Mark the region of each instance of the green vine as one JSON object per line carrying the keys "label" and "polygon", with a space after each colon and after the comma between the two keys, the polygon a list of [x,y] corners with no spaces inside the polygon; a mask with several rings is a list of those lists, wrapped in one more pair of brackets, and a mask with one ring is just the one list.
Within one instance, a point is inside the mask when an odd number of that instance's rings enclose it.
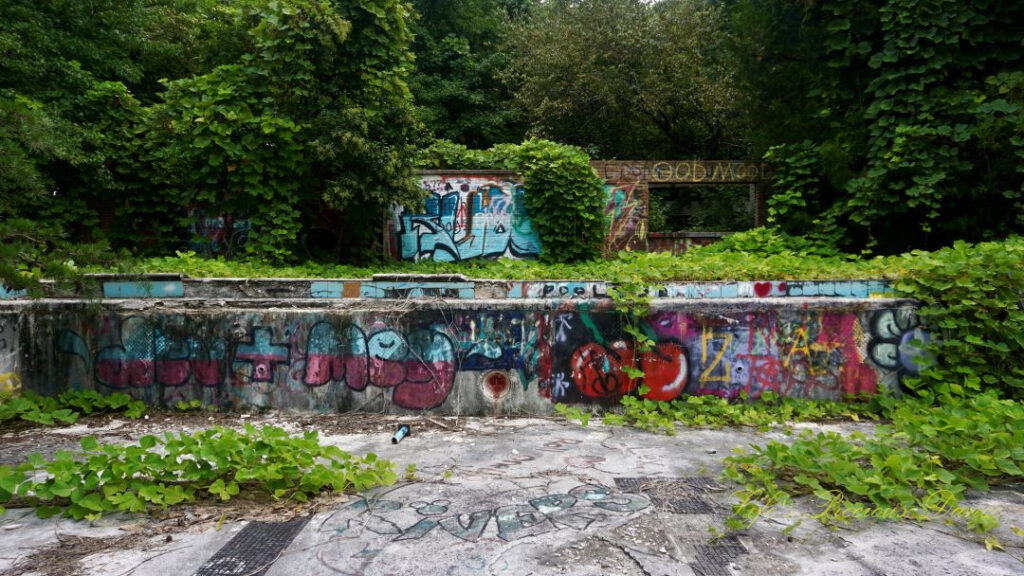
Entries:
{"label": "green vine", "polygon": [[96,391],[67,391],[56,397],[40,396],[29,391],[24,391],[19,395],[8,398],[0,403],[0,423],[17,420],[48,426],[60,424],[73,424],[82,415],[110,412],[122,412],[125,417],[132,419],[140,418],[146,410],[145,404],[123,393],[116,393],[105,396]]}
{"label": "green vine", "polygon": [[930,362],[916,379],[909,379],[908,383],[922,394],[942,402],[950,402],[988,390],[994,390],[1006,398],[1024,400],[1024,311],[1024,238],[1014,237],[1005,242],[972,244],[960,242],[951,247],[930,253],[918,252],[906,256],[906,274],[895,286],[906,296],[919,299],[924,305],[916,312],[931,336],[928,345]]}
{"label": "green vine", "polygon": [[[876,427],[873,435],[805,431],[792,444],[773,441],[726,458],[724,476],[744,486],[737,494],[730,526],[736,528],[744,527],[774,507],[791,503],[794,496],[811,494],[828,505],[814,518],[831,525],[867,518],[913,519],[917,520],[946,516],[959,505],[968,489],[987,491],[991,485],[1024,476],[1024,450],[1018,441],[1024,432],[1024,403],[996,399],[992,393],[976,396],[960,404],[933,406],[922,400],[891,401],[886,412],[893,423]],[[967,527],[984,534],[999,524],[989,513],[967,510]]]}
{"label": "green vine", "polygon": [[371,453],[358,458],[332,445],[320,445],[317,431],[309,431],[300,437],[291,437],[282,429],[268,426],[259,430],[247,423],[243,432],[220,427],[193,433],[165,433],[163,437],[143,436],[136,445],[101,445],[91,436],[80,439],[82,453],[57,452],[53,461],[47,461],[39,454],[32,455],[27,462],[15,467],[0,466],[0,504],[35,507],[38,516],[44,518],[60,513],[75,519],[95,519],[114,512],[148,512],[203,498],[225,501],[243,494],[262,495],[277,499],[286,498],[302,502],[325,491],[360,491],[382,485],[392,485],[397,479],[393,464]]}

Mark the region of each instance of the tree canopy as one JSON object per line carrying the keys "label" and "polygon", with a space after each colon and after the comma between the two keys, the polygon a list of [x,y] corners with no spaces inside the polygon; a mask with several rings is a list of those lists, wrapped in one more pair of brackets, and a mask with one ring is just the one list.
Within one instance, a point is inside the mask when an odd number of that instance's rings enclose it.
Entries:
{"label": "tree canopy", "polygon": [[507,78],[515,87],[515,101],[536,134],[586,147],[603,158],[635,158],[746,157],[747,147],[739,128],[736,71],[733,54],[727,50],[726,12],[723,6],[699,0],[666,0],[655,4],[638,0],[583,0],[579,2],[548,2],[535,7],[530,19],[514,28],[511,40],[516,59]]}
{"label": "tree canopy", "polygon": [[72,261],[74,250],[94,241],[137,253],[170,251],[187,245],[198,214],[232,214],[249,220],[254,231],[242,252],[261,259],[365,260],[380,255],[384,209],[394,203],[414,205],[421,198],[412,174],[416,157],[437,138],[480,150],[537,136],[581,147],[593,158],[767,158],[775,171],[768,203],[773,223],[791,233],[808,234],[845,249],[888,252],[1024,233],[1024,30],[1018,23],[1024,0],[840,0],[825,3],[778,0],[412,0],[157,0],[9,1],[0,4],[0,234],[5,244],[0,274],[9,279],[63,242],[60,262]]}

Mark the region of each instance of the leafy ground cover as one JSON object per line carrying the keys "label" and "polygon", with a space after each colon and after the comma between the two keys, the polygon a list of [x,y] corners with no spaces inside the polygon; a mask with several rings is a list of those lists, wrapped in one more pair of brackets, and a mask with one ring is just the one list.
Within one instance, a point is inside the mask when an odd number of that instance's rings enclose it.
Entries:
{"label": "leafy ground cover", "polygon": [[[868,517],[926,519],[945,512],[962,501],[967,490],[988,491],[993,484],[1024,478],[1024,444],[1024,404],[1011,400],[1000,400],[991,392],[957,402],[934,405],[918,399],[891,401],[886,411],[892,422],[876,427],[873,435],[805,431],[792,443],[772,441],[726,458],[725,476],[744,486],[736,495],[741,501],[734,506],[733,526],[742,526],[772,506],[789,504],[794,496],[810,494],[831,504],[816,518],[826,524],[839,524]],[[986,533],[999,525],[996,517],[976,511],[966,515],[967,528]]]}
{"label": "leafy ground cover", "polygon": [[331,445],[320,445],[317,431],[308,431],[300,437],[289,436],[283,429],[269,426],[259,429],[247,423],[243,432],[220,426],[190,434],[166,432],[162,437],[146,435],[133,445],[100,444],[92,435],[81,439],[81,452],[58,451],[51,462],[36,454],[18,466],[0,466],[0,505],[34,507],[41,518],[61,513],[75,519],[94,519],[113,512],[148,512],[202,499],[226,501],[236,497],[286,499],[303,502],[323,492],[362,491],[376,486],[393,484],[397,479],[393,464],[370,453],[360,458]]}
{"label": "leafy ground cover", "polygon": [[95,391],[67,391],[55,397],[46,397],[27,391],[17,396],[13,396],[0,403],[0,424],[16,420],[49,426],[60,424],[74,424],[81,415],[85,415],[114,412],[119,412],[132,419],[140,418],[146,410],[145,404],[123,393],[114,393],[106,396]]}
{"label": "leafy ground cover", "polygon": [[[231,260],[202,258],[190,252],[179,252],[174,256],[124,260],[116,267],[86,267],[85,272],[140,274],[147,273],[183,273],[193,277],[358,278],[368,278],[381,273],[457,274],[473,278],[514,280],[587,279],[623,282],[712,281],[777,279],[781,280],[848,279],[873,278],[897,279],[920,273],[942,264],[954,248],[932,252],[918,251],[897,256],[865,256],[846,254],[765,228],[735,234],[716,244],[695,248],[680,256],[662,253],[622,252],[608,260],[593,260],[571,264],[542,263],[530,260],[473,260],[461,262],[386,262],[370,267],[361,267],[310,262],[292,266],[275,265],[256,260]],[[1012,237],[1007,240],[973,245],[961,243],[956,251],[969,260],[971,253],[1003,254],[1017,262],[1024,260],[1024,238]]]}
{"label": "leafy ground cover", "polygon": [[85,272],[117,272],[129,274],[156,273],[183,273],[193,277],[363,278],[382,273],[461,274],[473,278],[519,280],[572,279],[592,279],[612,282],[629,281],[643,282],[778,279],[809,279],[894,278],[902,275],[909,262],[899,257],[858,258],[838,255],[825,256],[782,250],[775,253],[723,251],[712,246],[693,250],[682,257],[661,253],[624,252],[608,260],[595,260],[572,264],[544,264],[536,261],[503,259],[459,262],[389,262],[370,267],[309,263],[293,266],[277,266],[257,261],[233,261],[201,258],[189,252],[180,252],[175,256],[123,261],[117,268],[90,267]]}
{"label": "leafy ground cover", "polygon": [[[730,527],[740,529],[776,507],[790,505],[794,497],[810,495],[829,503],[814,518],[828,525],[841,525],[857,519],[874,518],[922,520],[942,515],[959,506],[968,490],[987,492],[995,484],[1024,479],[1024,403],[999,397],[995,389],[982,394],[938,403],[929,398],[877,396],[868,400],[828,402],[768,396],[756,402],[732,401],[714,396],[685,396],[672,402],[655,402],[634,396],[623,397],[621,407],[602,414],[604,424],[633,426],[654,432],[675,434],[678,425],[709,428],[744,426],[765,430],[778,426],[791,433],[794,422],[872,419],[879,422],[872,433],[801,430],[794,439],[754,445],[725,458],[724,477],[742,486],[736,495]],[[998,519],[979,510],[963,509],[967,528],[984,534],[998,526]],[[586,425],[593,414],[560,404],[555,409],[569,419]],[[990,547],[1000,545],[990,537],[985,543]]]}
{"label": "leafy ground cover", "polygon": [[[785,427],[794,422],[812,422],[846,420],[858,421],[862,417],[877,420],[885,415],[885,409],[878,399],[845,402],[808,400],[801,398],[780,397],[767,390],[755,403],[743,398],[733,401],[713,395],[684,395],[670,402],[655,401],[633,395],[622,397],[620,409],[604,412],[601,416],[603,423],[611,425],[629,425],[649,431],[675,435],[678,424],[691,427],[720,428],[732,426],[753,427],[765,432],[773,427]],[[559,403],[554,409],[568,419],[587,425],[592,413]]]}

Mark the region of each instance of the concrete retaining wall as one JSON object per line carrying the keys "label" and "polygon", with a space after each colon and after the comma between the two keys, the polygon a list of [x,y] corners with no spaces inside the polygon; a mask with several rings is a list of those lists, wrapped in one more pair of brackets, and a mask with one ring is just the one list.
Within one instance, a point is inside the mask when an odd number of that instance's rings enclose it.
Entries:
{"label": "concrete retaining wall", "polygon": [[[85,300],[13,300],[0,304],[0,374],[20,380],[25,388],[51,394],[67,389],[126,391],[155,405],[195,399],[224,408],[247,409],[432,411],[465,414],[549,411],[553,403],[611,403],[640,384],[626,369],[642,369],[652,399],[669,400],[682,393],[757,396],[769,389],[784,395],[824,399],[899,387],[900,376],[917,371],[913,341],[923,339],[911,301],[867,296],[884,294],[889,286],[881,282],[760,282],[667,285],[657,296],[640,329],[656,344],[650,351],[639,350],[598,282],[556,283],[453,282],[461,287],[437,288],[438,282],[405,280],[402,287],[381,289],[380,281],[256,281],[243,288],[256,296],[229,296],[244,287],[238,282],[150,279],[150,297]],[[102,291],[121,296],[143,288],[105,278]],[[311,297],[317,282],[339,282],[335,297]],[[304,297],[266,297],[266,289],[277,287],[308,294]],[[367,285],[374,285],[373,297],[356,297]],[[359,282],[360,292],[345,287]]]}

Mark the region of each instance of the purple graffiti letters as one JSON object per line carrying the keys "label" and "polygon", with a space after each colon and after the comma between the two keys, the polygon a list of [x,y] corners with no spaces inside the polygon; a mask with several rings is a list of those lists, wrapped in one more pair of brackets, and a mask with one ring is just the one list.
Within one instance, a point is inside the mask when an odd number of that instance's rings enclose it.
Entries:
{"label": "purple graffiti letters", "polygon": [[[167,322],[163,328],[157,326],[149,319],[142,317],[129,317],[122,321],[116,330],[104,330],[115,343],[102,348],[97,352],[94,364],[95,377],[98,382],[112,389],[145,388],[157,383],[165,386],[174,387],[185,385],[191,377],[204,386],[215,386],[221,379],[222,346],[203,346],[198,340],[175,329],[174,322]],[[57,336],[57,346],[59,350],[81,356],[85,347],[82,338],[70,331],[61,331]]]}
{"label": "purple graffiti letters", "polygon": [[304,383],[311,386],[320,386],[331,381],[345,382],[348,387],[355,390],[364,390],[369,383],[381,388],[393,388],[392,401],[400,407],[413,410],[429,409],[440,405],[446,399],[454,384],[456,361],[455,347],[448,335],[430,330],[417,330],[405,336],[392,329],[377,330],[368,337],[355,324],[341,330],[323,321],[311,326],[307,347]]}

